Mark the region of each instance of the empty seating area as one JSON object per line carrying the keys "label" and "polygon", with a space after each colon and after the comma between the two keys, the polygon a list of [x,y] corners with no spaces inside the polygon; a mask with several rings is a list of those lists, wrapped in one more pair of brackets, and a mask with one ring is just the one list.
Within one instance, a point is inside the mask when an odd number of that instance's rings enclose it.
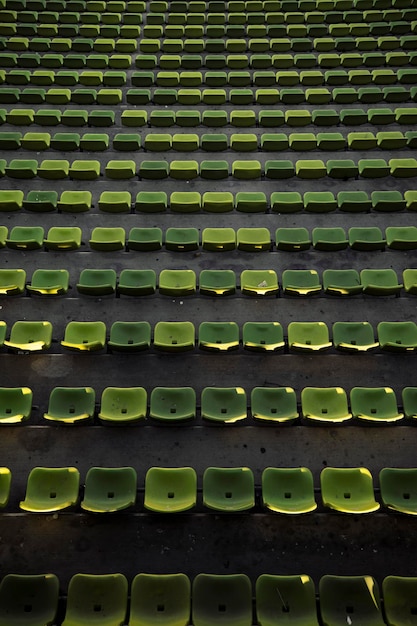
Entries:
{"label": "empty seating area", "polygon": [[416,622],[415,533],[412,524],[417,511],[417,383],[414,360],[417,350],[417,155],[417,0],[0,0],[0,534],[1,540],[0,625],[133,626],[273,626],[284,624],[320,626],[410,626]]}

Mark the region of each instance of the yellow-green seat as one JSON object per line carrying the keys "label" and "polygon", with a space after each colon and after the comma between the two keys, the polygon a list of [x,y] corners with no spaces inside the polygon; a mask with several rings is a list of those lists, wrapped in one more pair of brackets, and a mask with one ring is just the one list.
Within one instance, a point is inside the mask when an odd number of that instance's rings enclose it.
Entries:
{"label": "yellow-green seat", "polygon": [[359,576],[342,576],[326,575],[321,578],[319,585],[320,609],[323,626],[343,626],[352,619],[351,614],[355,615],[362,626],[384,626],[385,622],[383,618],[378,585],[375,579],[369,575]]}
{"label": "yellow-green seat", "polygon": [[192,387],[156,387],[151,391],[149,417],[164,423],[187,421],[196,417],[196,393]]}
{"label": "yellow-green seat", "polygon": [[30,472],[27,481],[25,499],[19,503],[20,509],[35,513],[49,513],[64,510],[76,504],[79,496],[79,487],[80,477],[78,469],[74,467],[61,467],[57,468],[43,467],[35,467]]}
{"label": "yellow-green seat", "polygon": [[384,423],[397,422],[403,418],[404,414],[398,410],[396,395],[394,391],[391,387],[353,387],[350,393],[350,404],[352,413],[355,418],[364,421],[373,423]]}
{"label": "yellow-green seat", "polygon": [[382,469],[379,474],[379,480],[382,504],[386,507],[396,512],[412,515],[417,515],[417,468],[387,468]]}
{"label": "yellow-green seat", "polygon": [[189,578],[184,573],[166,574],[148,574],[142,573],[136,575],[132,582],[129,626],[143,626],[158,623],[162,626],[188,626],[191,607],[191,586]]}
{"label": "yellow-green seat", "polygon": [[[134,505],[136,501],[137,489],[137,476],[134,467],[92,467],[88,470],[85,481],[84,496],[80,504],[82,509],[90,512],[99,513],[110,513],[126,509]],[[120,616],[123,621],[125,615],[120,613]]]}
{"label": "yellow-green seat", "polygon": [[98,417],[103,423],[118,424],[125,424],[135,422],[142,420],[146,417],[147,409],[147,391],[142,387],[106,387],[103,391],[101,397],[101,402]]}
{"label": "yellow-green seat", "polygon": [[0,295],[18,295],[23,293],[25,289],[26,277],[26,271],[22,269],[0,269]]}
{"label": "yellow-green seat", "polygon": [[25,622],[31,626],[54,624],[58,612],[59,592],[59,581],[56,575],[49,573],[45,574],[6,574],[0,584],[0,623],[4,626],[8,625],[12,622]]}
{"label": "yellow-green seat", "polygon": [[248,350],[264,352],[265,351],[269,352],[283,349],[285,345],[282,326],[279,322],[245,322],[242,329],[242,337],[243,347]]}
{"label": "yellow-green seat", "polygon": [[402,322],[398,321],[391,322],[387,321],[380,322],[377,327],[378,340],[381,348],[383,350],[391,352],[398,352],[402,353],[407,352],[415,352],[417,349],[417,324],[411,320]]}
{"label": "yellow-green seat", "polygon": [[367,352],[379,347],[379,341],[375,341],[374,330],[372,326],[369,322],[346,322],[338,321],[333,324],[332,329],[334,347],[341,351],[354,353]]}
{"label": "yellow-green seat", "polygon": [[[249,626],[252,622],[252,587],[249,577],[244,574],[208,574],[200,573],[194,579],[192,589],[192,623],[196,626],[209,626],[220,621],[226,626]],[[207,475],[207,489],[209,486],[208,481],[211,475]]]}
{"label": "yellow-green seat", "polygon": [[[281,575],[261,574],[256,581],[256,608],[257,620],[260,626],[281,626],[281,624],[309,624],[309,626],[318,626],[315,585],[310,576],[304,574],[298,575]],[[283,469],[283,472],[294,471]],[[270,468],[279,470],[281,468]]]}
{"label": "yellow-green seat", "polygon": [[294,389],[290,387],[254,387],[251,393],[251,414],[254,419],[279,423],[291,422],[297,419],[299,415],[297,408],[297,399]]}
{"label": "yellow-green seat", "polygon": [[54,226],[49,229],[46,239],[44,241],[45,246],[48,250],[59,251],[75,250],[81,247],[82,232],[80,228],[74,226],[64,227]]}
{"label": "yellow-green seat", "polygon": [[4,340],[4,345],[12,351],[21,352],[37,352],[47,350],[50,348],[52,341],[52,324],[48,321],[28,321],[17,321],[13,324],[8,341]]}
{"label": "yellow-green seat", "polygon": [[280,467],[268,467],[263,470],[262,475],[262,503],[265,508],[276,513],[287,514],[291,515],[308,513],[313,511],[317,508],[317,504],[315,500],[313,476],[309,468],[303,467],[286,468]]}
{"label": "yellow-green seat", "polygon": [[154,337],[153,341],[154,347],[160,350],[171,352],[176,352],[192,350],[195,345],[195,332],[194,323],[185,321],[180,322],[160,321],[154,326]]}
{"label": "yellow-green seat", "polygon": [[70,321],[65,328],[64,338],[61,342],[62,346],[71,350],[80,351],[82,352],[87,351],[89,352],[103,349],[106,342],[106,327],[103,321]]}
{"label": "yellow-green seat", "polygon": [[288,269],[283,271],[282,278],[282,286],[285,293],[290,295],[303,296],[311,296],[320,292],[321,290],[321,284],[319,278],[318,271],[306,269],[292,270]]}
{"label": "yellow-green seat", "polygon": [[50,296],[61,295],[67,292],[69,287],[69,272],[65,269],[36,269],[32,276],[31,283],[27,285],[28,291],[37,295],[46,296]]}
{"label": "yellow-green seat", "polygon": [[87,268],[81,271],[78,282],[76,286],[78,292],[85,295],[100,296],[115,294],[116,289],[116,282],[117,278],[115,269],[107,269],[101,268],[97,269],[91,268]]}
{"label": "yellow-green seat", "polygon": [[147,472],[145,478],[145,484],[144,505],[145,509],[155,512],[162,513],[176,513],[186,511],[193,508],[196,504],[197,496],[197,476],[195,470],[190,467],[151,467]]}
{"label": "yellow-green seat", "polygon": [[196,292],[196,275],[194,270],[189,270],[163,269],[159,275],[159,290],[161,294],[172,296],[178,296],[191,295]]}
{"label": "yellow-green seat", "polygon": [[47,420],[59,423],[72,424],[88,421],[94,416],[95,406],[95,391],[90,387],[55,387],[50,393],[47,412],[42,416]]}
{"label": "yellow-green seat", "polygon": [[63,623],[67,626],[85,626],[90,625],[113,626],[122,624],[125,620],[127,611],[128,584],[124,575],[119,573],[98,575],[77,573],[71,579],[68,586],[68,591],[65,616]]}
{"label": "yellow-green seat", "polygon": [[288,346],[291,351],[302,352],[320,352],[328,349],[332,347],[332,343],[329,340],[329,330],[325,322],[291,322],[288,326]]}
{"label": "yellow-green seat", "polygon": [[93,229],[89,243],[90,247],[94,250],[106,252],[107,251],[115,251],[124,249],[125,245],[126,235],[125,230],[121,227],[97,227]]}
{"label": "yellow-green seat", "polygon": [[372,475],[368,469],[363,467],[356,467],[352,468],[346,467],[325,467],[320,474],[321,491],[323,503],[326,507],[343,513],[358,514],[370,513],[376,511],[380,508],[380,504],[375,500]]}
{"label": "yellow-green seat", "polygon": [[[255,501],[254,478],[252,470],[247,467],[209,467],[204,471],[203,478],[203,503],[205,507],[219,511],[226,512],[234,512],[248,510],[254,507]],[[241,603],[246,598],[239,597]]]}
{"label": "yellow-green seat", "polygon": [[348,402],[346,392],[342,387],[304,387],[301,393],[301,403],[302,415],[305,419],[323,423],[340,423],[351,419],[352,415],[348,409]]}
{"label": "yellow-green seat", "polygon": [[[32,409],[32,405],[33,393],[31,389],[27,387],[2,387],[0,390],[0,424],[9,424],[20,423],[29,419]],[[0,483],[5,480],[4,473],[0,471]],[[0,503],[3,502],[2,506],[5,506],[4,497],[0,497]]]}
{"label": "yellow-green seat", "polygon": [[239,328],[236,322],[212,322],[206,321],[200,323],[198,334],[198,344],[200,349],[221,352],[233,350],[239,348]]}

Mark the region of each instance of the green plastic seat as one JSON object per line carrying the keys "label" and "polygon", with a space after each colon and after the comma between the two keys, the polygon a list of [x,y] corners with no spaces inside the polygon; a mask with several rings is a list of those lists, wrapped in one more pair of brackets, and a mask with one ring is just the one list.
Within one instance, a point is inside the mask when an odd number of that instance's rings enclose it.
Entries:
{"label": "green plastic seat", "polygon": [[230,192],[205,192],[202,196],[202,207],[204,211],[215,213],[220,213],[232,211],[234,207],[234,195]]}
{"label": "green plastic seat", "polygon": [[304,206],[301,194],[298,192],[273,192],[270,199],[271,205],[271,209],[273,212],[284,213],[290,213],[302,211]]}
{"label": "green plastic seat", "polygon": [[239,228],[237,231],[237,249],[250,252],[270,251],[271,243],[271,236],[268,228],[261,227],[259,228]]}
{"label": "green plastic seat", "polygon": [[374,330],[372,326],[369,322],[344,322],[338,321],[333,324],[332,330],[334,347],[341,351],[354,353],[370,351],[379,347],[379,342],[375,341]]}
{"label": "green plastic seat", "polygon": [[309,231],[304,227],[283,227],[276,229],[275,236],[276,246],[278,250],[291,251],[297,251],[308,250],[311,245],[311,241]]}
{"label": "green plastic seat", "polygon": [[166,211],[168,203],[167,194],[163,191],[141,191],[136,195],[135,210],[138,211],[148,213],[161,212]]}
{"label": "green plastic seat", "polygon": [[257,297],[261,296],[278,295],[279,291],[278,278],[275,270],[244,270],[240,276],[240,285],[243,294]]}
{"label": "green plastic seat", "polygon": [[146,417],[147,409],[147,395],[146,390],[142,387],[107,387],[102,391],[100,409],[98,415],[101,422],[112,424],[122,424],[133,423],[142,420]]}
{"label": "green plastic seat", "polygon": [[[33,394],[31,389],[26,387],[2,387],[0,391],[1,406],[0,411],[0,424],[11,424],[20,423],[29,419],[32,409],[32,402]],[[6,473],[0,470],[0,477],[1,493],[0,502],[1,506],[7,505],[8,495],[6,499],[4,491],[7,481]],[[10,484],[10,476],[9,481]]]}
{"label": "green plastic seat", "polygon": [[38,168],[37,172],[39,177],[50,180],[58,180],[67,178],[70,173],[70,166],[68,160],[56,160],[46,159],[41,162]]}
{"label": "green plastic seat", "polygon": [[281,324],[277,322],[245,322],[242,329],[242,339],[244,348],[250,350],[263,352],[266,351],[276,351],[284,348],[285,344],[283,334],[283,330]]}
{"label": "green plastic seat", "polygon": [[62,192],[60,198],[58,202],[58,209],[63,212],[77,213],[89,211],[92,205],[92,193],[89,191],[78,191],[66,190]]}
{"label": "green plastic seat", "polygon": [[90,387],[55,387],[51,392],[49,397],[48,410],[43,416],[46,420],[60,423],[73,424],[88,421],[93,417],[95,409],[95,391]]}
{"label": "green plastic seat", "polygon": [[388,211],[390,212],[403,210],[406,206],[406,202],[401,192],[395,191],[375,191],[371,193],[372,209],[378,211]]}
{"label": "green plastic seat", "polygon": [[101,166],[99,161],[93,160],[76,160],[72,162],[69,168],[69,175],[71,179],[76,180],[94,180],[99,178]]}
{"label": "green plastic seat", "polygon": [[243,161],[233,161],[232,166],[232,176],[237,179],[242,180],[250,180],[257,179],[261,177],[262,171],[261,163],[255,160],[249,161]]}
{"label": "green plastic seat", "polygon": [[131,196],[130,192],[126,191],[103,191],[100,195],[99,199],[98,204],[100,210],[111,213],[123,213],[130,212],[131,204]]}
{"label": "green plastic seat", "polygon": [[129,232],[127,244],[129,250],[143,251],[158,250],[162,248],[162,230],[158,227],[143,228],[139,227],[133,227]]}
{"label": "green plastic seat", "polygon": [[57,192],[53,190],[49,191],[38,191],[32,190],[27,193],[26,197],[23,201],[23,207],[27,210],[35,212],[48,212],[53,211],[57,209],[58,196]]}
{"label": "green plastic seat", "polygon": [[313,476],[310,470],[304,467],[288,468],[268,467],[262,471],[262,505],[269,510],[278,513],[291,515],[308,513],[313,511],[317,508],[317,504],[315,500],[314,489]]}
{"label": "green plastic seat", "polygon": [[[128,584],[124,575],[116,573],[100,575],[86,574],[75,574],[69,582],[65,618],[63,622],[66,626],[85,626],[89,624],[102,624],[102,626],[113,626],[120,625],[125,621],[127,610]],[[86,476],[95,479],[95,473],[89,473],[93,470],[110,471],[103,468],[91,468]],[[97,503],[99,508],[101,504],[99,492],[98,494]],[[112,468],[117,472],[120,468]],[[115,486],[120,487],[117,482]]]}
{"label": "green plastic seat", "polygon": [[352,212],[362,212],[370,210],[372,206],[372,204],[367,193],[363,191],[342,191],[337,194],[338,206],[341,211]]}
{"label": "green plastic seat", "polygon": [[59,589],[59,579],[53,574],[46,574],[30,575],[6,574],[0,584],[0,623],[4,626],[12,622],[24,621],[30,626],[50,625],[54,623],[58,611]]}
{"label": "green plastic seat", "polygon": [[[322,499],[325,507],[344,513],[359,514],[370,513],[376,511],[380,508],[380,504],[375,500],[374,493],[372,476],[368,469],[363,467],[351,468],[341,468],[327,467],[322,470],[320,477]],[[330,622],[327,622],[324,613],[322,604],[322,616],[324,619],[324,623],[343,623],[336,620],[336,615],[333,614]],[[346,619],[346,615],[342,616]]]}
{"label": "green plastic seat", "polygon": [[68,290],[69,286],[69,272],[65,269],[36,269],[32,276],[31,283],[26,286],[29,292],[37,295],[46,296],[52,296],[65,294]]}
{"label": "green plastic seat", "polygon": [[[137,475],[134,467],[93,467],[88,470],[85,482],[84,497],[80,504],[82,509],[88,511],[96,513],[110,513],[126,509],[134,505],[136,500]],[[122,621],[117,623],[123,623],[125,614],[120,613],[119,616]],[[116,623],[109,620],[109,624]]]}
{"label": "green plastic seat", "polygon": [[80,476],[78,470],[74,467],[51,468],[41,467],[36,467],[30,471],[27,482],[25,499],[19,503],[20,509],[35,513],[49,513],[64,510],[76,504],[78,500]]}
{"label": "green plastic seat", "polygon": [[198,334],[198,344],[200,349],[219,352],[225,352],[239,348],[239,328],[236,322],[210,322],[206,321],[200,323]]}
{"label": "green plastic seat", "polygon": [[[386,622],[389,626],[394,626],[397,624],[408,624],[412,625],[415,621],[414,617],[415,613],[415,597],[416,577],[411,577],[390,575],[384,578],[382,582],[382,587],[384,602],[384,610]],[[399,471],[411,472],[414,470],[400,470]],[[397,470],[386,469],[392,472]]]}
{"label": "green plastic seat", "polygon": [[154,339],[153,341],[154,347],[160,350],[171,352],[181,352],[191,350],[193,350],[195,343],[195,332],[194,323],[185,321],[179,322],[159,321],[154,328]]}
{"label": "green plastic seat", "polygon": [[[256,581],[256,611],[258,623],[262,626],[268,626],[286,624],[308,624],[312,626],[318,626],[315,585],[312,579],[307,575],[277,576],[279,575],[261,574]],[[291,472],[299,470],[289,470],[283,469],[282,472]],[[280,472],[281,468],[267,468]],[[287,477],[283,476],[284,483]],[[280,475],[276,475],[278,480]]]}
{"label": "green plastic seat", "polygon": [[417,159],[413,158],[406,158],[402,159],[400,158],[396,159],[394,158],[389,160],[388,165],[390,169],[390,175],[396,178],[400,178],[417,177]]}
{"label": "green plastic seat", "polygon": [[361,283],[363,287],[363,292],[372,295],[398,295],[403,286],[398,280],[396,272],[390,268],[385,269],[363,269],[360,273]]}
{"label": "green plastic seat", "polygon": [[282,275],[282,285],[284,292],[289,295],[304,296],[310,296],[319,293],[321,290],[321,285],[318,273],[316,270],[311,270],[307,269],[303,270],[292,270],[286,269]]}
{"label": "green plastic seat", "polygon": [[228,574],[224,575],[206,574],[198,574],[194,579],[192,589],[192,623],[196,626],[207,626],[220,621],[227,626],[249,626],[251,622],[251,605],[252,591],[250,579],[244,574]]}
{"label": "green plastic seat", "polygon": [[386,227],[386,234],[387,244],[389,248],[399,250],[411,250],[417,248],[417,227],[411,226],[406,226],[402,227]]}
{"label": "green plastic seat", "polygon": [[146,574],[142,573],[135,576],[132,582],[129,626],[141,626],[153,624],[157,621],[162,626],[184,626],[188,624],[191,607],[191,586],[189,578],[184,573],[166,574]]}
{"label": "green plastic seat", "polygon": [[108,346],[111,351],[124,352],[133,352],[143,350],[150,347],[151,339],[151,328],[149,323],[145,321],[134,321],[130,322],[120,321],[115,321],[110,328],[110,333],[108,342]]}
{"label": "green plastic seat", "polygon": [[17,150],[21,147],[22,141],[22,133],[18,132],[2,132],[0,135],[0,147],[4,150]]}
{"label": "green plastic seat", "polygon": [[326,213],[337,209],[337,203],[334,196],[333,192],[321,192],[309,191],[304,193],[304,206],[305,210],[309,212],[320,213]]}
{"label": "green plastic seat", "polygon": [[[247,467],[208,467],[203,474],[203,503],[205,507],[219,511],[226,512],[231,512],[244,511],[253,508],[255,503],[254,490],[254,478],[252,470]],[[241,612],[243,603],[246,608],[250,596],[245,598],[242,594],[243,589],[240,589],[239,595],[235,597],[235,601],[240,600],[238,605]],[[200,620],[196,621],[196,616],[195,611],[198,604],[197,598],[193,592],[194,604],[194,624],[206,624],[213,623],[212,621]],[[251,619],[250,613],[246,618],[248,621],[243,622],[241,617],[238,621],[234,620],[226,623],[235,624],[246,624],[250,625]],[[215,613],[211,613],[211,620],[215,619]],[[229,599],[229,601],[233,598],[234,594]],[[217,585],[218,591],[221,589]]]}
{"label": "green plastic seat", "polygon": [[166,230],[165,235],[165,246],[167,250],[176,251],[188,251],[197,250],[199,246],[199,231],[195,228],[185,228],[171,227]]}
{"label": "green plastic seat", "polygon": [[228,251],[236,249],[236,234],[234,228],[204,228],[202,232],[202,245],[203,249],[211,251]]}
{"label": "green plastic seat", "polygon": [[117,278],[115,270],[111,269],[92,269],[88,268],[81,271],[78,282],[76,286],[78,292],[87,295],[99,296],[114,294],[116,290],[116,282]]}
{"label": "green plastic seat", "polygon": [[324,626],[340,626],[346,623],[353,613],[363,626],[384,626],[384,621],[382,615],[378,584],[372,576],[340,576],[326,575],[321,578],[319,586],[321,618]]}
{"label": "green plastic seat", "polygon": [[113,180],[124,180],[134,178],[136,174],[136,165],[135,161],[131,160],[112,160],[107,163],[105,169],[105,174],[106,178]]}
{"label": "green plastic seat", "polygon": [[329,330],[327,326],[324,322],[291,322],[288,326],[288,343],[290,351],[303,352],[311,353],[312,352],[320,352],[328,349],[333,346],[329,339]]}
{"label": "green plastic seat", "polygon": [[197,495],[197,476],[195,470],[190,467],[178,467],[174,468],[160,467],[152,467],[146,472],[145,483],[144,508],[148,510],[160,513],[174,513],[186,511],[192,508],[196,505]]}
{"label": "green plastic seat", "polygon": [[199,280],[199,286],[200,294],[208,296],[225,296],[234,294],[236,290],[236,276],[233,270],[222,270],[208,269],[200,271]]}
{"label": "green plastic seat", "polygon": [[191,295],[196,292],[196,273],[192,270],[187,270],[165,269],[160,272],[159,277],[159,290],[161,294],[172,296],[178,296]]}
{"label": "green plastic seat", "polygon": [[94,351],[103,349],[106,342],[106,327],[104,323],[100,321],[70,321],[65,328],[64,340],[60,342],[62,346],[71,350],[80,351]]}
{"label": "green plastic seat", "polygon": [[52,341],[52,323],[45,321],[17,321],[12,325],[9,341],[4,340],[4,345],[11,350],[17,352],[37,352],[47,350],[50,348]]}
{"label": "green plastic seat", "polygon": [[400,421],[405,415],[399,412],[395,393],[391,387],[353,387],[350,393],[350,400],[351,410],[354,417],[363,421],[381,423]]}
{"label": "green plastic seat", "polygon": [[390,167],[385,160],[381,159],[360,159],[358,162],[359,174],[361,177],[374,179],[375,178],[380,178],[388,176],[390,173]]}
{"label": "green plastic seat", "polygon": [[180,180],[190,180],[198,177],[199,171],[199,166],[198,162],[193,160],[185,161],[174,160],[170,162],[169,170],[169,174],[173,179]]}
{"label": "green plastic seat", "polygon": [[305,419],[323,423],[340,423],[350,419],[353,415],[349,412],[346,391],[340,387],[304,387],[301,393],[301,401],[302,415]]}
{"label": "green plastic seat", "polygon": [[26,271],[22,269],[0,269],[0,295],[18,295],[23,293],[25,289],[26,277]]}
{"label": "green plastic seat", "polygon": [[79,227],[62,227],[54,226],[49,229],[47,236],[43,243],[48,250],[59,251],[66,251],[79,249],[81,245],[82,232]]}
{"label": "green plastic seat", "polygon": [[379,323],[377,327],[377,331],[379,343],[382,350],[393,352],[415,352],[417,349],[417,327],[416,323],[412,321],[396,322],[391,322],[385,321]]}
{"label": "green plastic seat", "polygon": [[77,133],[55,133],[51,139],[51,149],[58,150],[66,152],[79,150],[80,146],[80,135]]}
{"label": "green plastic seat", "polygon": [[416,295],[417,293],[417,273],[415,269],[408,268],[403,271],[403,279],[404,287],[405,291],[409,294]]}
{"label": "green plastic seat", "polygon": [[237,387],[224,388],[216,387],[207,387],[203,389],[201,397],[201,413],[203,418],[212,422],[227,424],[231,424],[247,418],[246,395],[244,389]]}
{"label": "green plastic seat", "polygon": [[348,247],[349,242],[346,236],[345,230],[341,227],[315,227],[312,232],[312,237],[313,247],[318,250],[331,251],[336,251],[344,249]]}
{"label": "green plastic seat", "polygon": [[123,250],[125,246],[126,235],[125,230],[121,227],[97,227],[93,229],[89,243],[91,249],[104,252],[111,251]]}
{"label": "green plastic seat", "polygon": [[151,391],[149,417],[165,423],[186,421],[195,418],[196,414],[196,395],[194,389],[190,387],[156,387]]}
{"label": "green plastic seat", "polygon": [[383,468],[379,474],[379,481],[381,494],[381,498],[383,505],[393,511],[411,515],[417,515],[417,472],[415,468]]}
{"label": "green plastic seat", "polygon": [[35,177],[37,173],[38,169],[38,160],[12,159],[5,168],[5,174],[11,178],[18,179],[30,179]]}
{"label": "green plastic seat", "polygon": [[369,227],[351,227],[348,232],[349,244],[352,249],[359,250],[384,250],[386,241],[383,237],[381,229],[376,226],[371,226]]}
{"label": "green plastic seat", "polygon": [[299,415],[297,408],[297,401],[294,389],[290,387],[254,387],[251,393],[251,414],[254,419],[275,423],[281,423],[291,422],[297,419]]}
{"label": "green plastic seat", "polygon": [[0,212],[12,211],[16,211],[21,209],[23,205],[23,199],[24,195],[23,191],[19,190],[0,190]]}

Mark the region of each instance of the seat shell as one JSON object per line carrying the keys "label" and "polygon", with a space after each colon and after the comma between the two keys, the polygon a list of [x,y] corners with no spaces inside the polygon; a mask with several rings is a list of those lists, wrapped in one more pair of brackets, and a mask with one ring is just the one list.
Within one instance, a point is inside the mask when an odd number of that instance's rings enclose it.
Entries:
{"label": "seat shell", "polygon": [[4,626],[24,621],[29,626],[50,626],[54,623],[58,609],[59,587],[58,578],[53,574],[24,575],[12,574],[6,574],[0,584],[0,624]]}
{"label": "seat shell", "polygon": [[320,477],[322,498],[324,506],[342,513],[357,514],[361,514],[370,513],[376,511],[380,508],[380,504],[375,500],[373,486],[372,476],[368,469],[362,467],[354,468],[341,468],[327,467],[322,470]]}
{"label": "seat shell", "polygon": [[145,488],[144,505],[145,509],[155,512],[166,513],[184,512],[194,507],[196,503],[197,495],[197,476],[195,470],[190,467],[177,467],[173,468],[161,467],[152,467],[146,472],[145,483]]}
{"label": "seat shell", "polygon": [[97,417],[104,423],[115,424],[133,423],[145,419],[147,412],[147,391],[142,387],[106,387],[102,392],[100,409]]}
{"label": "seat shell", "polygon": [[93,467],[88,470],[85,482],[84,497],[80,504],[82,509],[90,512],[99,513],[110,513],[126,509],[134,505],[136,500],[137,478],[135,469],[131,467]]}
{"label": "seat shell", "polygon": [[252,620],[252,591],[250,579],[244,574],[235,574],[219,575],[201,573],[194,578],[192,588],[192,623],[196,626],[211,626],[215,623],[224,626],[251,626]]}
{"label": "seat shell", "polygon": [[23,510],[36,513],[48,513],[64,510],[76,504],[79,496],[79,484],[80,478],[78,469],[71,467],[56,468],[36,467],[31,470],[27,482],[25,499],[19,503],[19,507]]}
{"label": "seat shell", "polygon": [[97,575],[80,573],[73,576],[69,583],[65,618],[62,623],[66,626],[84,626],[98,624],[102,626],[123,626],[127,611],[127,602],[128,584],[124,574],[105,574]]}
{"label": "seat shell", "polygon": [[191,584],[189,578],[184,573],[166,574],[153,574],[141,573],[136,575],[132,582],[131,593],[131,601],[129,621],[129,626],[143,626],[157,623],[161,626],[188,626],[191,607]]}
{"label": "seat shell", "polygon": [[287,514],[291,515],[308,513],[313,511],[317,508],[317,504],[315,500],[313,476],[310,470],[304,467],[290,468],[285,468],[269,467],[263,470],[262,477],[262,503],[265,508],[276,513]]}

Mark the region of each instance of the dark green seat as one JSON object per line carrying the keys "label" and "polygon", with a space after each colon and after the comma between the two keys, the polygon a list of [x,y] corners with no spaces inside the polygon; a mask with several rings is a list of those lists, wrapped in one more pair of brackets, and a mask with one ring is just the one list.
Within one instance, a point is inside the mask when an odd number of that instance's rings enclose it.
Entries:
{"label": "dark green seat", "polygon": [[88,268],[81,271],[78,282],[76,286],[78,292],[87,295],[100,296],[114,294],[116,290],[116,273],[114,269],[92,269]]}
{"label": "dark green seat", "polygon": [[106,387],[102,392],[100,409],[98,415],[100,422],[114,424],[123,424],[136,422],[145,418],[147,411],[147,391],[142,387]]}
{"label": "dark green seat", "polygon": [[108,346],[111,351],[122,352],[136,352],[149,348],[151,343],[151,327],[148,321],[115,321],[110,328],[110,333],[108,342]]}
{"label": "dark green seat", "polygon": [[145,483],[144,508],[148,510],[160,513],[176,513],[186,511],[192,508],[196,505],[197,495],[197,476],[195,470],[190,467],[177,467],[173,468],[161,467],[152,467],[146,472]]}
{"label": "dark green seat", "polygon": [[[99,513],[109,513],[123,510],[132,506],[135,504],[137,491],[137,477],[135,469],[131,467],[92,467],[88,470],[85,481],[84,496],[80,504],[82,509],[90,512]],[[122,606],[119,606],[119,618],[121,622],[125,619],[126,604],[123,604],[124,612],[122,612]],[[107,610],[115,611],[117,604],[108,604]],[[106,597],[115,592],[114,587],[110,586],[107,591]],[[122,577],[126,583],[126,600],[127,598],[127,581]],[[68,596],[67,607],[67,616],[68,614],[69,598]],[[113,585],[118,581],[112,580]],[[91,623],[83,620],[82,623]],[[91,601],[90,597],[87,607]],[[68,595],[70,595],[70,588]],[[89,591],[92,593],[93,589]],[[93,615],[97,619],[93,612]]]}
{"label": "dark green seat", "polygon": [[[256,611],[258,623],[262,626],[280,626],[284,624],[308,624],[312,626],[318,626],[315,585],[312,579],[307,575],[281,575],[261,574],[256,581]],[[279,472],[281,468],[268,468]],[[282,469],[282,472],[298,471]],[[285,487],[285,477],[283,481]]]}
{"label": "dark green seat", "polygon": [[34,513],[49,513],[67,509],[77,503],[79,495],[79,486],[80,478],[78,469],[74,467],[51,468],[43,467],[36,467],[30,471],[27,481],[25,499],[19,503],[20,509]]}
{"label": "dark green seat", "polygon": [[294,389],[290,387],[254,387],[251,393],[251,414],[254,419],[273,423],[290,422],[296,420],[299,416],[297,408],[297,399]]}
{"label": "dark green seat", "polygon": [[[252,509],[255,503],[254,492],[254,478],[252,470],[247,467],[208,467],[203,474],[203,503],[205,507],[219,511],[226,512],[234,512]],[[247,606],[247,602],[248,598],[239,594],[239,599],[240,611],[244,600],[245,602],[243,606]],[[213,613],[210,621],[201,621],[199,623],[208,625],[214,617]],[[250,625],[251,616],[249,616],[248,626]],[[193,594],[194,602],[196,604],[196,598]],[[239,624],[244,623],[239,620]],[[197,625],[197,621],[193,623]]]}
{"label": "dark green seat", "polygon": [[173,422],[178,422],[195,418],[196,414],[196,395],[194,389],[190,387],[155,387],[152,391],[150,399],[150,408],[149,413],[150,417],[159,421],[168,423]]}
{"label": "dark green seat", "polygon": [[0,623],[5,626],[13,622],[25,621],[30,626],[36,626],[42,624],[54,624],[58,610],[59,590],[59,579],[53,574],[24,575],[18,574],[6,574],[1,582],[0,587]]}
{"label": "dark green seat", "polygon": [[310,470],[304,467],[291,468],[273,467],[267,467],[262,474],[262,505],[267,509],[276,513],[293,515],[296,514],[305,514],[313,511],[317,508],[317,504],[315,500],[313,476]]}
{"label": "dark green seat", "polygon": [[319,585],[320,607],[322,622],[324,626],[341,626],[349,621],[351,614],[354,614],[363,626],[384,626],[378,584],[372,576],[342,576],[326,575],[321,578]]}
{"label": "dark green seat", "polygon": [[120,624],[125,620],[127,609],[127,600],[128,584],[124,574],[104,574],[100,575],[88,574],[75,574],[69,582],[65,616],[63,623],[67,626],[74,624],[84,625],[96,623]]}
{"label": "dark green seat", "polygon": [[417,470],[414,468],[383,468],[379,474],[379,480],[381,493],[381,497],[383,505],[396,512],[412,515],[417,515]]}
{"label": "dark green seat", "polygon": [[129,626],[140,626],[153,624],[157,621],[162,626],[173,624],[177,626],[184,626],[188,624],[191,607],[191,586],[189,578],[184,573],[166,574],[148,574],[142,573],[135,576],[132,582],[131,593],[131,600],[129,622]]}

